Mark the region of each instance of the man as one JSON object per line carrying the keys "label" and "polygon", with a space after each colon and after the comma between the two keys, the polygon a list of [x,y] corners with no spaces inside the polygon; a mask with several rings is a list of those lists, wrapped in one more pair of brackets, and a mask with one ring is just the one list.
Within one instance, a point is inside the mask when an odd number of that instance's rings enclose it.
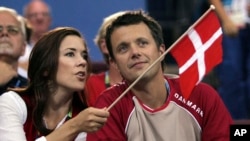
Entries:
{"label": "man", "polygon": [[107,47],[105,41],[106,29],[112,22],[114,20],[119,16],[123,14],[124,13],[122,10],[121,12],[117,12],[108,16],[109,17],[104,18],[103,22],[94,40],[95,43],[99,48],[103,55],[103,57],[108,68],[109,69],[104,72],[102,72],[95,74],[91,74],[86,84],[85,89],[87,96],[88,105],[91,106],[93,106],[94,105],[96,100],[102,91],[103,91],[107,88],[117,83],[122,81],[122,77],[116,67],[114,67],[114,63],[113,62],[110,58]]}
{"label": "man", "polygon": [[[187,99],[184,98],[179,87],[179,79],[165,76],[162,68],[163,58],[161,62],[157,62],[131,89],[127,94],[110,109],[110,116],[107,122],[102,129],[94,133],[90,133],[86,136],[88,141],[106,140],[112,141],[116,140],[123,141],[129,140],[148,141],[161,141],[165,140],[180,141],[210,141],[212,140],[229,141],[229,126],[232,122],[232,118],[215,90],[209,85],[202,83],[198,84],[193,90],[191,96]],[[110,56],[119,70],[125,81],[108,89],[101,94],[97,100],[95,106],[98,107],[109,107],[145,70],[164,53],[165,47],[163,40],[162,30],[160,26],[157,22],[142,11],[130,11],[117,18],[108,28],[105,39]]]}
{"label": "man", "polygon": [[0,69],[0,94],[1,94],[6,91],[8,87],[21,87],[26,85],[28,80],[21,76],[17,73],[18,63],[18,58],[24,54],[26,42],[25,37],[25,31],[24,22],[22,18],[12,9],[4,7],[0,7]]}
{"label": "man", "polygon": [[29,43],[26,47],[26,51],[24,55],[24,56],[19,59],[19,63],[20,71],[23,76],[27,77],[28,60],[30,52],[31,52],[32,48],[34,45],[45,32],[49,31],[51,24],[52,20],[51,13],[49,5],[42,0],[33,0],[25,6],[23,14],[26,19],[27,19],[27,23],[31,25],[32,31]]}
{"label": "man", "polygon": [[50,29],[51,24],[52,20],[51,13],[49,5],[42,0],[32,0],[31,2],[27,4],[24,8],[24,16],[32,27],[32,31],[31,40],[30,38],[31,45],[34,45],[41,36]]}

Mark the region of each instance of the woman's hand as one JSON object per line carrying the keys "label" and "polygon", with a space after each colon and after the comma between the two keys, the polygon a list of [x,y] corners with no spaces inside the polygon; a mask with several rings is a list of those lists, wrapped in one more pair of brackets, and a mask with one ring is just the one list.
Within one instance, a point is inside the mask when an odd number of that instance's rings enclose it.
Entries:
{"label": "woman's hand", "polygon": [[82,111],[74,118],[76,125],[77,126],[78,126],[81,132],[93,132],[99,130],[106,122],[110,112],[106,111],[106,108],[102,109],[95,108],[91,107],[88,108]]}

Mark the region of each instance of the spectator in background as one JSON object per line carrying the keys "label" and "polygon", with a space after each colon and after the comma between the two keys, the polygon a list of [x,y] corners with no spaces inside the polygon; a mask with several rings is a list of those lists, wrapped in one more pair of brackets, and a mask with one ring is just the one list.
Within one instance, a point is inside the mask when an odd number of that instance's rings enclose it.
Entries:
{"label": "spectator in background", "polygon": [[28,75],[30,82],[28,86],[24,89],[12,89],[0,96],[0,134],[1,140],[26,141],[35,141],[33,140],[42,141],[46,140],[49,141],[73,141],[85,141],[86,137],[86,132],[91,132],[96,131],[103,126],[107,119],[109,112],[103,109],[87,108],[83,95],[80,95],[83,91],[85,83],[90,71],[89,57],[86,42],[77,30],[69,27],[61,27],[50,31],[42,36],[35,45],[30,56],[30,61],[28,69]]}
{"label": "spectator in background", "polygon": [[107,29],[105,38],[110,57],[114,62],[124,79],[124,81],[105,90],[97,99],[95,106],[100,108],[111,106],[116,99],[150,66],[154,63],[156,64],[146,73],[141,78],[110,110],[110,115],[105,125],[97,132],[87,134],[87,141],[101,141],[99,140],[112,141],[160,141],[164,140],[179,141],[210,141],[214,140],[229,141],[229,125],[232,124],[232,118],[218,94],[212,87],[204,83],[200,83],[195,86],[189,98],[185,99],[180,91],[178,78],[171,78],[164,75],[163,64],[163,59],[155,63],[155,62],[165,51],[165,47],[163,39],[162,29],[159,23],[142,11],[128,11],[115,19]]}
{"label": "spectator in background", "polygon": [[[26,40],[26,47],[24,55],[21,56],[18,61],[18,73],[23,77],[27,79],[27,72],[28,62],[29,55],[31,51],[31,47],[29,47],[30,45],[29,46],[30,42],[30,39],[32,31],[31,25],[28,23],[27,19],[23,18],[25,23]],[[23,60],[25,57],[26,61]],[[25,67],[26,69],[24,69]]]}
{"label": "spectator in background", "polygon": [[19,15],[17,13],[14,9],[12,9],[5,7],[0,7],[0,95],[8,89],[6,88],[13,87],[22,87],[27,85],[27,79],[23,77],[17,72],[18,66],[18,61],[19,57],[23,55],[25,51],[26,41],[26,34],[25,29],[24,22],[23,18]]}
{"label": "spectator in background", "polygon": [[20,72],[22,76],[27,77],[28,60],[29,56],[30,53],[34,45],[42,35],[48,31],[49,31],[51,24],[52,21],[51,12],[49,5],[42,0],[31,0],[28,4],[24,6],[23,16],[27,19],[27,23],[32,29],[31,35],[30,37],[29,44],[27,44],[25,54],[19,60],[19,72]]}
{"label": "spectator in background", "polygon": [[225,103],[234,119],[250,119],[250,57],[250,23],[249,12],[247,8],[250,4],[250,3],[247,3],[247,0],[209,0],[210,3],[214,5],[222,26],[224,35],[222,43],[223,47],[223,61],[218,67],[215,71],[216,71],[218,78],[219,82],[218,91]]}
{"label": "spectator in background", "polygon": [[105,41],[106,29],[112,22],[114,19],[126,12],[121,11],[113,14],[105,18],[104,19],[102,24],[94,40],[95,43],[99,48],[102,54],[106,64],[108,66],[108,70],[104,72],[101,72],[97,74],[91,74],[86,84],[86,91],[88,104],[89,106],[93,106],[94,105],[97,98],[103,90],[104,90],[112,85],[122,81],[122,76],[121,76],[119,71],[118,70],[114,65],[114,63],[110,57]]}
{"label": "spectator in background", "polygon": [[31,35],[31,40],[30,38],[31,45],[34,45],[39,39],[42,35],[50,29],[51,23],[52,22],[51,11],[49,5],[42,0],[31,0],[31,2],[27,4],[24,8],[24,16],[32,27],[33,31]]}

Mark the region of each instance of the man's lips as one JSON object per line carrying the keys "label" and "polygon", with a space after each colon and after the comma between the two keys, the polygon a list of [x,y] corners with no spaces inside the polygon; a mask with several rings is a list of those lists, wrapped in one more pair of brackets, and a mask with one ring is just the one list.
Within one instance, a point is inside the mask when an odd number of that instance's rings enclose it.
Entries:
{"label": "man's lips", "polygon": [[137,62],[132,64],[128,67],[130,68],[137,67],[135,66],[140,66],[146,63],[147,62]]}

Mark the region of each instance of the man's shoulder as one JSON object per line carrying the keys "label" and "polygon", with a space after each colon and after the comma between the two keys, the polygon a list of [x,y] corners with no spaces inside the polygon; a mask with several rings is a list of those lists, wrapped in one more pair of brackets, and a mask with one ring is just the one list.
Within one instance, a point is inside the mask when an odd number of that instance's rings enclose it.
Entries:
{"label": "man's shoulder", "polygon": [[[217,91],[210,85],[206,83],[202,82],[200,82],[195,86],[194,87],[191,95],[195,95],[195,96],[199,95],[203,96],[212,95],[218,95]],[[179,75],[173,74],[166,74],[164,75],[165,79],[167,79],[171,89],[175,89],[175,91],[178,91],[176,92],[182,95],[181,93],[180,82]]]}
{"label": "man's shoulder", "polygon": [[18,77],[13,77],[8,83],[3,86],[0,86],[0,95],[4,92],[5,92],[9,89],[7,88],[11,88],[24,87],[28,85],[28,79],[25,78],[20,75],[16,76]]}

